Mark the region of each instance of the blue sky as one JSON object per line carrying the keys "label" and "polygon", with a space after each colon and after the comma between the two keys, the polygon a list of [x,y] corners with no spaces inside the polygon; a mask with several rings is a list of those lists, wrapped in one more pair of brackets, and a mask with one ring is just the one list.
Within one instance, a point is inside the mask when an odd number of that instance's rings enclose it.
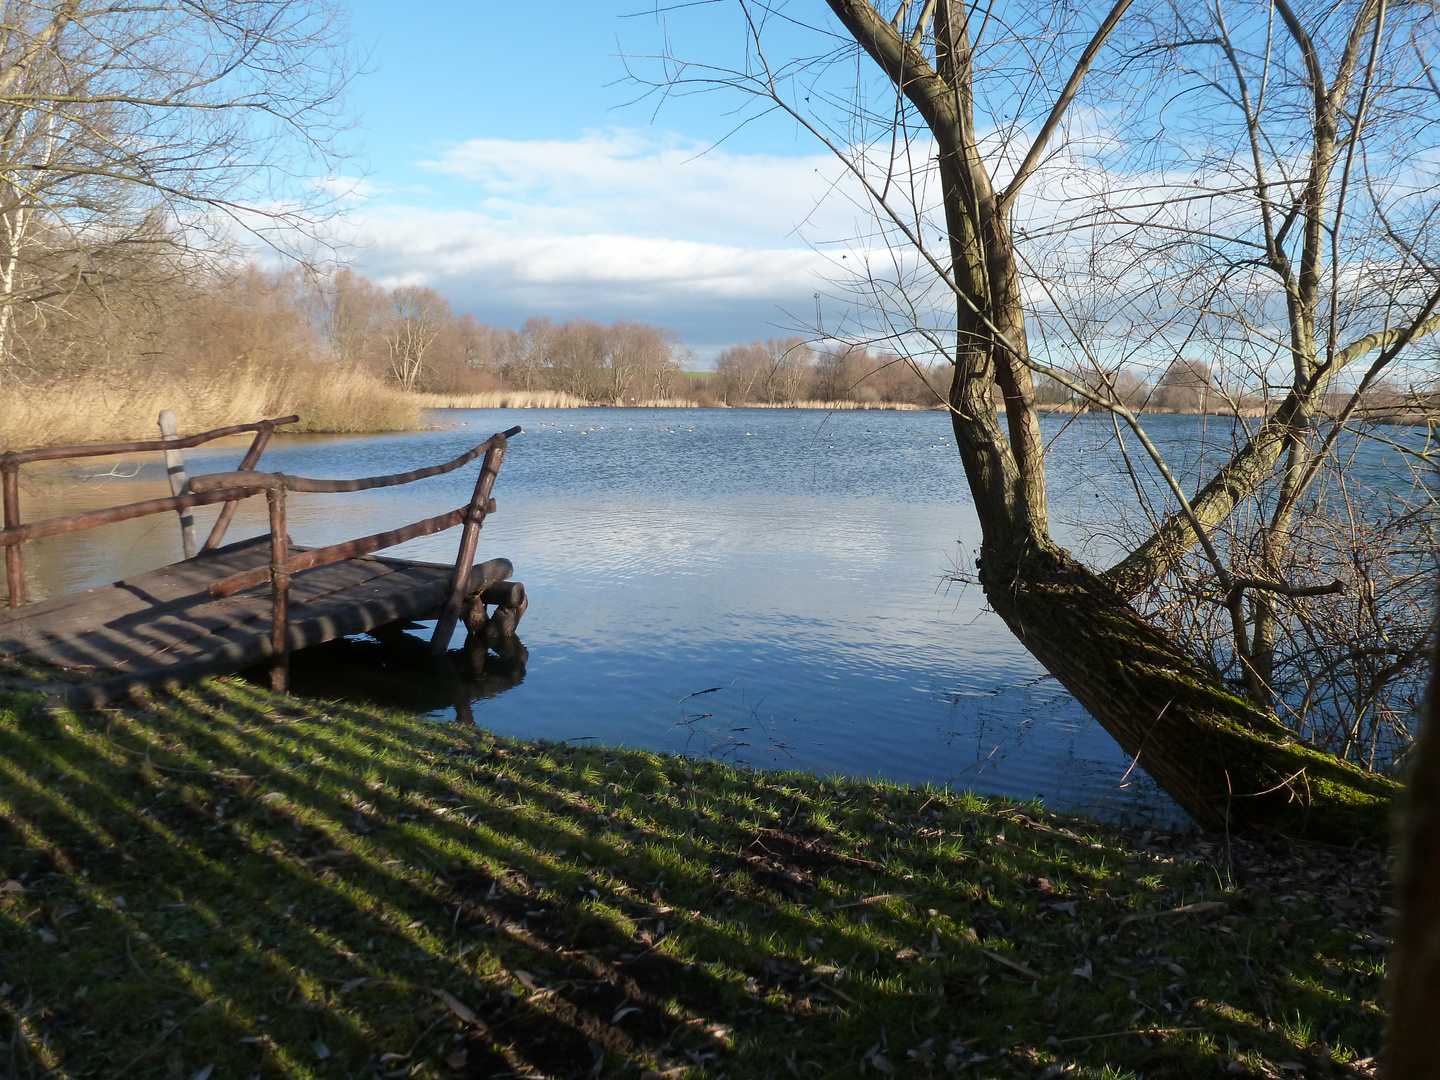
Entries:
{"label": "blue sky", "polygon": [[[764,119],[731,136],[739,98],[717,95],[633,103],[642,90],[627,79],[621,52],[639,57],[662,50],[666,38],[654,13],[644,15],[646,1],[537,4],[351,0],[351,28],[357,50],[368,59],[350,97],[359,122],[361,192],[345,234],[355,268],[386,285],[415,281],[436,287],[483,322],[515,326],[531,314],[611,320],[621,316],[672,326],[704,361],[726,344],[790,331],[812,314],[827,262],[813,247],[854,231],[854,209],[823,197],[838,168],[823,148],[779,119]],[[684,10],[673,47],[691,57],[707,50],[734,60],[742,54],[744,33],[735,5],[723,3]]]}

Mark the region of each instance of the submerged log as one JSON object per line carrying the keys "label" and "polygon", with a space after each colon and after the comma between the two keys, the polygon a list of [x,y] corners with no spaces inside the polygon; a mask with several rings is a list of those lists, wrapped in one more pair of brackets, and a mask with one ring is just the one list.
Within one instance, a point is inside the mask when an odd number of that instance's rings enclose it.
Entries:
{"label": "submerged log", "polygon": [[478,595],[472,595],[465,600],[462,609],[461,618],[467,630],[467,640],[478,635],[483,635],[488,618],[484,604]]}
{"label": "submerged log", "polygon": [[517,581],[503,581],[498,583],[490,585],[481,592],[480,597],[486,605],[498,607],[519,607],[525,600],[526,595],[524,585]]}
{"label": "submerged log", "polygon": [[484,626],[484,639],[489,646],[498,649],[508,641],[514,638],[521,618],[528,607],[528,598],[524,594],[522,584],[518,604],[496,607]]}
{"label": "submerged log", "polygon": [[983,564],[982,581],[988,601],[1030,652],[1053,674],[1139,765],[1205,829],[1250,834],[1282,834],[1345,846],[1382,847],[1388,842],[1397,784],[1316,748],[1210,674],[1162,632],[1144,620],[1112,586],[1056,547],[1040,552],[1031,547],[1029,556],[1007,566],[989,554]]}
{"label": "submerged log", "polygon": [[[486,612],[486,606],[521,608],[526,605],[523,583],[506,580],[513,571],[510,561],[496,559],[480,564],[472,570],[462,611],[462,618],[470,635],[483,635],[490,618]],[[518,614],[513,621],[518,625]]]}

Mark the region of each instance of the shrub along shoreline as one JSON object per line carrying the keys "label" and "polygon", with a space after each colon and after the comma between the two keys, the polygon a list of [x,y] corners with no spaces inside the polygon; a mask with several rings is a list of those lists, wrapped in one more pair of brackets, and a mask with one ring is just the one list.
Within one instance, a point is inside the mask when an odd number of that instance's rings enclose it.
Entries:
{"label": "shrub along shoreline", "polygon": [[389,711],[275,696],[239,680],[222,680],[95,714],[41,719],[15,670],[0,701],[0,1022],[14,1076],[807,1077],[815,1076],[1160,1077],[1371,1075],[1382,1026],[1384,856],[1124,829],[974,794],[756,770],[635,750],[519,741]]}

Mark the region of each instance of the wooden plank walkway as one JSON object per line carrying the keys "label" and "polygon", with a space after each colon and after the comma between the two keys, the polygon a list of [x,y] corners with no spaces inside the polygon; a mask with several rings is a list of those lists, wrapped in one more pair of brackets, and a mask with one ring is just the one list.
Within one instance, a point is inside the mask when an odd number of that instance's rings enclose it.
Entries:
{"label": "wooden plank walkway", "polygon": [[[239,670],[271,659],[272,600],[268,583],[226,597],[213,597],[209,586],[236,573],[268,566],[271,554],[268,535],[229,545],[129,579],[0,613],[0,653],[22,662],[29,660],[95,680],[71,688],[62,696],[69,705],[95,706],[143,686],[179,684],[206,675]],[[292,651],[397,622],[438,617],[450,590],[453,566],[368,555],[292,574],[287,642]],[[473,567],[467,593],[474,594],[513,575],[510,561],[497,558]]]}
{"label": "wooden plank walkway", "polygon": [[[0,656],[64,671],[88,680],[63,692],[59,704],[93,707],[142,687],[177,685],[200,677],[268,662],[272,689],[288,690],[288,658],[292,651],[409,620],[435,618],[430,652],[442,656],[460,619],[482,644],[504,647],[529,603],[507,559],[473,564],[480,528],[496,507],[491,492],[510,437],[520,433],[518,426],[497,434],[446,462],[391,475],[329,480],[254,471],[275,427],[297,421],[295,415],[178,438],[173,414],[161,413],[163,440],[37,449],[0,454],[4,517],[0,540],[5,550],[9,610],[0,613]],[[26,605],[22,545],[28,541],[156,513],[180,512],[187,555],[196,547],[188,509],[217,502],[224,505],[204,548],[184,561],[102,587]],[[291,491],[343,493],[401,485],[451,472],[484,455],[469,503],[448,513],[322,548],[292,547],[286,527],[286,494]],[[18,473],[27,462],[156,451],[165,452],[173,496],[28,523],[21,522]],[[236,472],[208,474],[186,482],[178,450],[246,430],[256,434]],[[376,556],[373,552],[463,525],[456,561],[445,565]],[[264,493],[269,509],[269,535],[221,547],[237,502]]]}

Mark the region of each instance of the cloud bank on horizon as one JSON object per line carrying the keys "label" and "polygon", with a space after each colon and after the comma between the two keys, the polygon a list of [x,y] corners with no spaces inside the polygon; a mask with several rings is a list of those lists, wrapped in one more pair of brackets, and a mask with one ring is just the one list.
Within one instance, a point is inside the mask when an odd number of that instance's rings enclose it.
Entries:
{"label": "cloud bank on horizon", "polygon": [[800,329],[814,320],[817,292],[825,292],[837,261],[857,228],[857,209],[844,188],[842,167],[829,153],[794,156],[734,152],[680,136],[612,126],[569,139],[470,138],[413,163],[419,185],[372,187],[353,209],[347,235],[361,270],[383,284],[421,283],[434,287],[484,322],[517,326],[531,314],[611,320],[622,316],[671,326],[703,355],[727,344]]}

